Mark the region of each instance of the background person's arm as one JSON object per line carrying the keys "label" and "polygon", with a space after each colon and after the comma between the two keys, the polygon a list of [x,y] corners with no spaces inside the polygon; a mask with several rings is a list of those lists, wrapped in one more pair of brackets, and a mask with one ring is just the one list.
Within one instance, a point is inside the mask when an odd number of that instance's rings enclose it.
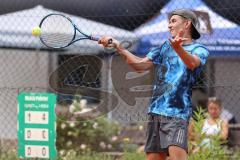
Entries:
{"label": "background person's arm", "polygon": [[228,123],[226,120],[223,120],[222,124],[221,122],[221,126],[220,139],[222,140],[226,140],[228,137],[229,124]]}

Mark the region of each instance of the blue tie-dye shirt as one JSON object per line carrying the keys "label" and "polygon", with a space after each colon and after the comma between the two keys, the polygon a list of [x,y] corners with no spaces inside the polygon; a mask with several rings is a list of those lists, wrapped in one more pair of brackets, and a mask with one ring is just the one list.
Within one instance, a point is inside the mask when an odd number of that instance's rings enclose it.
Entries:
{"label": "blue tie-dye shirt", "polygon": [[149,107],[149,113],[153,113],[166,116],[174,117],[178,117],[187,120],[190,116],[192,112],[191,98],[192,92],[192,87],[194,84],[198,75],[202,69],[204,65],[209,54],[208,50],[202,45],[194,43],[187,45],[183,45],[183,47],[187,52],[191,54],[196,55],[200,58],[201,63],[199,67],[198,67],[193,70],[188,69],[187,67],[172,47],[169,41],[166,41],[162,46],[153,48],[146,56],[156,65],[155,70],[155,78],[153,86],[153,93],[150,106]]}

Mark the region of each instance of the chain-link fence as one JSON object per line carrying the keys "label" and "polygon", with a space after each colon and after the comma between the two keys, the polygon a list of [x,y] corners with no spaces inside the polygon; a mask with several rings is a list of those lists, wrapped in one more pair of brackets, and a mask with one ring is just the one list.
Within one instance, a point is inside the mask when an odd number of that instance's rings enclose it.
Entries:
{"label": "chain-link fence", "polygon": [[[237,0],[231,3],[217,1],[213,3],[209,0],[194,0],[146,1],[116,1],[105,2],[99,1],[76,2],[68,1],[60,3],[54,1],[50,4],[46,2],[31,1],[32,4],[41,4],[43,5],[30,7],[27,0],[25,9],[12,12],[10,8],[0,15],[0,60],[1,64],[0,71],[1,76],[0,81],[0,118],[1,122],[0,129],[1,148],[8,149],[15,146],[17,137],[17,95],[22,92],[52,92],[58,95],[57,107],[68,109],[76,95],[80,95],[87,100],[88,107],[102,106],[102,110],[104,114],[108,113],[108,117],[123,123],[133,123],[146,120],[146,113],[150,95],[150,87],[153,77],[153,70],[141,74],[135,73],[125,64],[124,59],[117,55],[114,50],[105,49],[96,43],[88,40],[77,42],[67,49],[59,50],[54,50],[44,47],[38,38],[31,35],[31,29],[39,24],[41,18],[50,13],[56,13],[60,11],[74,20],[80,29],[99,36],[110,35],[121,41],[123,45],[127,45],[129,50],[140,56],[144,56],[151,47],[159,45],[168,38],[167,13],[178,8],[192,8],[201,18],[200,28],[203,35],[199,41],[210,49],[210,57],[204,70],[200,75],[196,84],[193,89],[193,107],[200,105],[206,108],[206,99],[210,96],[217,96],[222,100],[224,108],[233,114],[238,122],[240,114],[239,108],[240,104],[240,77],[238,73],[240,69],[240,22],[238,12],[240,4]],[[9,1],[18,8],[19,1]],[[79,13],[78,6],[82,7],[83,12]]]}

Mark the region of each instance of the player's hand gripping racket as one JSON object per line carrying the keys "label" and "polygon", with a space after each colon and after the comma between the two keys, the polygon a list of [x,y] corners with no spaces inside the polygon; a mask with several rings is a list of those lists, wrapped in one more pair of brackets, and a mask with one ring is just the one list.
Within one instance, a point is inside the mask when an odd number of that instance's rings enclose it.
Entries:
{"label": "player's hand gripping racket", "polygon": [[[97,41],[101,38],[98,36],[89,35],[80,30],[73,22],[72,20],[64,15],[60,14],[49,14],[42,19],[39,26],[41,30],[41,32],[40,39],[42,43],[48,47],[58,49],[67,47],[76,42],[80,40],[84,40],[88,39],[89,40]],[[112,44],[112,39],[109,39],[108,44]]]}

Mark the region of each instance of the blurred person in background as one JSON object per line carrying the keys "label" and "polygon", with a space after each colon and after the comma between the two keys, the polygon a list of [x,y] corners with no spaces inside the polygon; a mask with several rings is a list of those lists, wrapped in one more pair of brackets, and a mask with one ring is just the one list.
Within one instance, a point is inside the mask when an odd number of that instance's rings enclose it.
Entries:
{"label": "blurred person in background", "polygon": [[225,141],[228,137],[228,128],[229,130],[228,124],[228,120],[223,117],[224,119],[221,118],[222,107],[221,100],[216,97],[210,97],[208,100],[207,106],[208,110],[207,118],[205,120],[202,129],[202,133],[206,135],[206,139],[204,139],[203,143],[207,142],[211,139],[209,137],[213,136],[218,135],[221,140]]}
{"label": "blurred person in background", "polygon": [[[211,144],[211,139],[215,137],[217,137],[222,141],[226,141],[228,137],[229,126],[228,119],[224,118],[221,118],[222,107],[221,100],[216,97],[211,97],[208,99],[207,108],[207,114],[205,119],[203,123],[202,130],[202,134],[206,135],[205,136],[201,143],[201,146],[205,145],[206,146],[210,146]],[[189,137],[192,141],[196,140],[196,136],[194,132],[194,127],[192,123],[190,123],[189,130]],[[198,150],[196,147],[195,151]]]}

